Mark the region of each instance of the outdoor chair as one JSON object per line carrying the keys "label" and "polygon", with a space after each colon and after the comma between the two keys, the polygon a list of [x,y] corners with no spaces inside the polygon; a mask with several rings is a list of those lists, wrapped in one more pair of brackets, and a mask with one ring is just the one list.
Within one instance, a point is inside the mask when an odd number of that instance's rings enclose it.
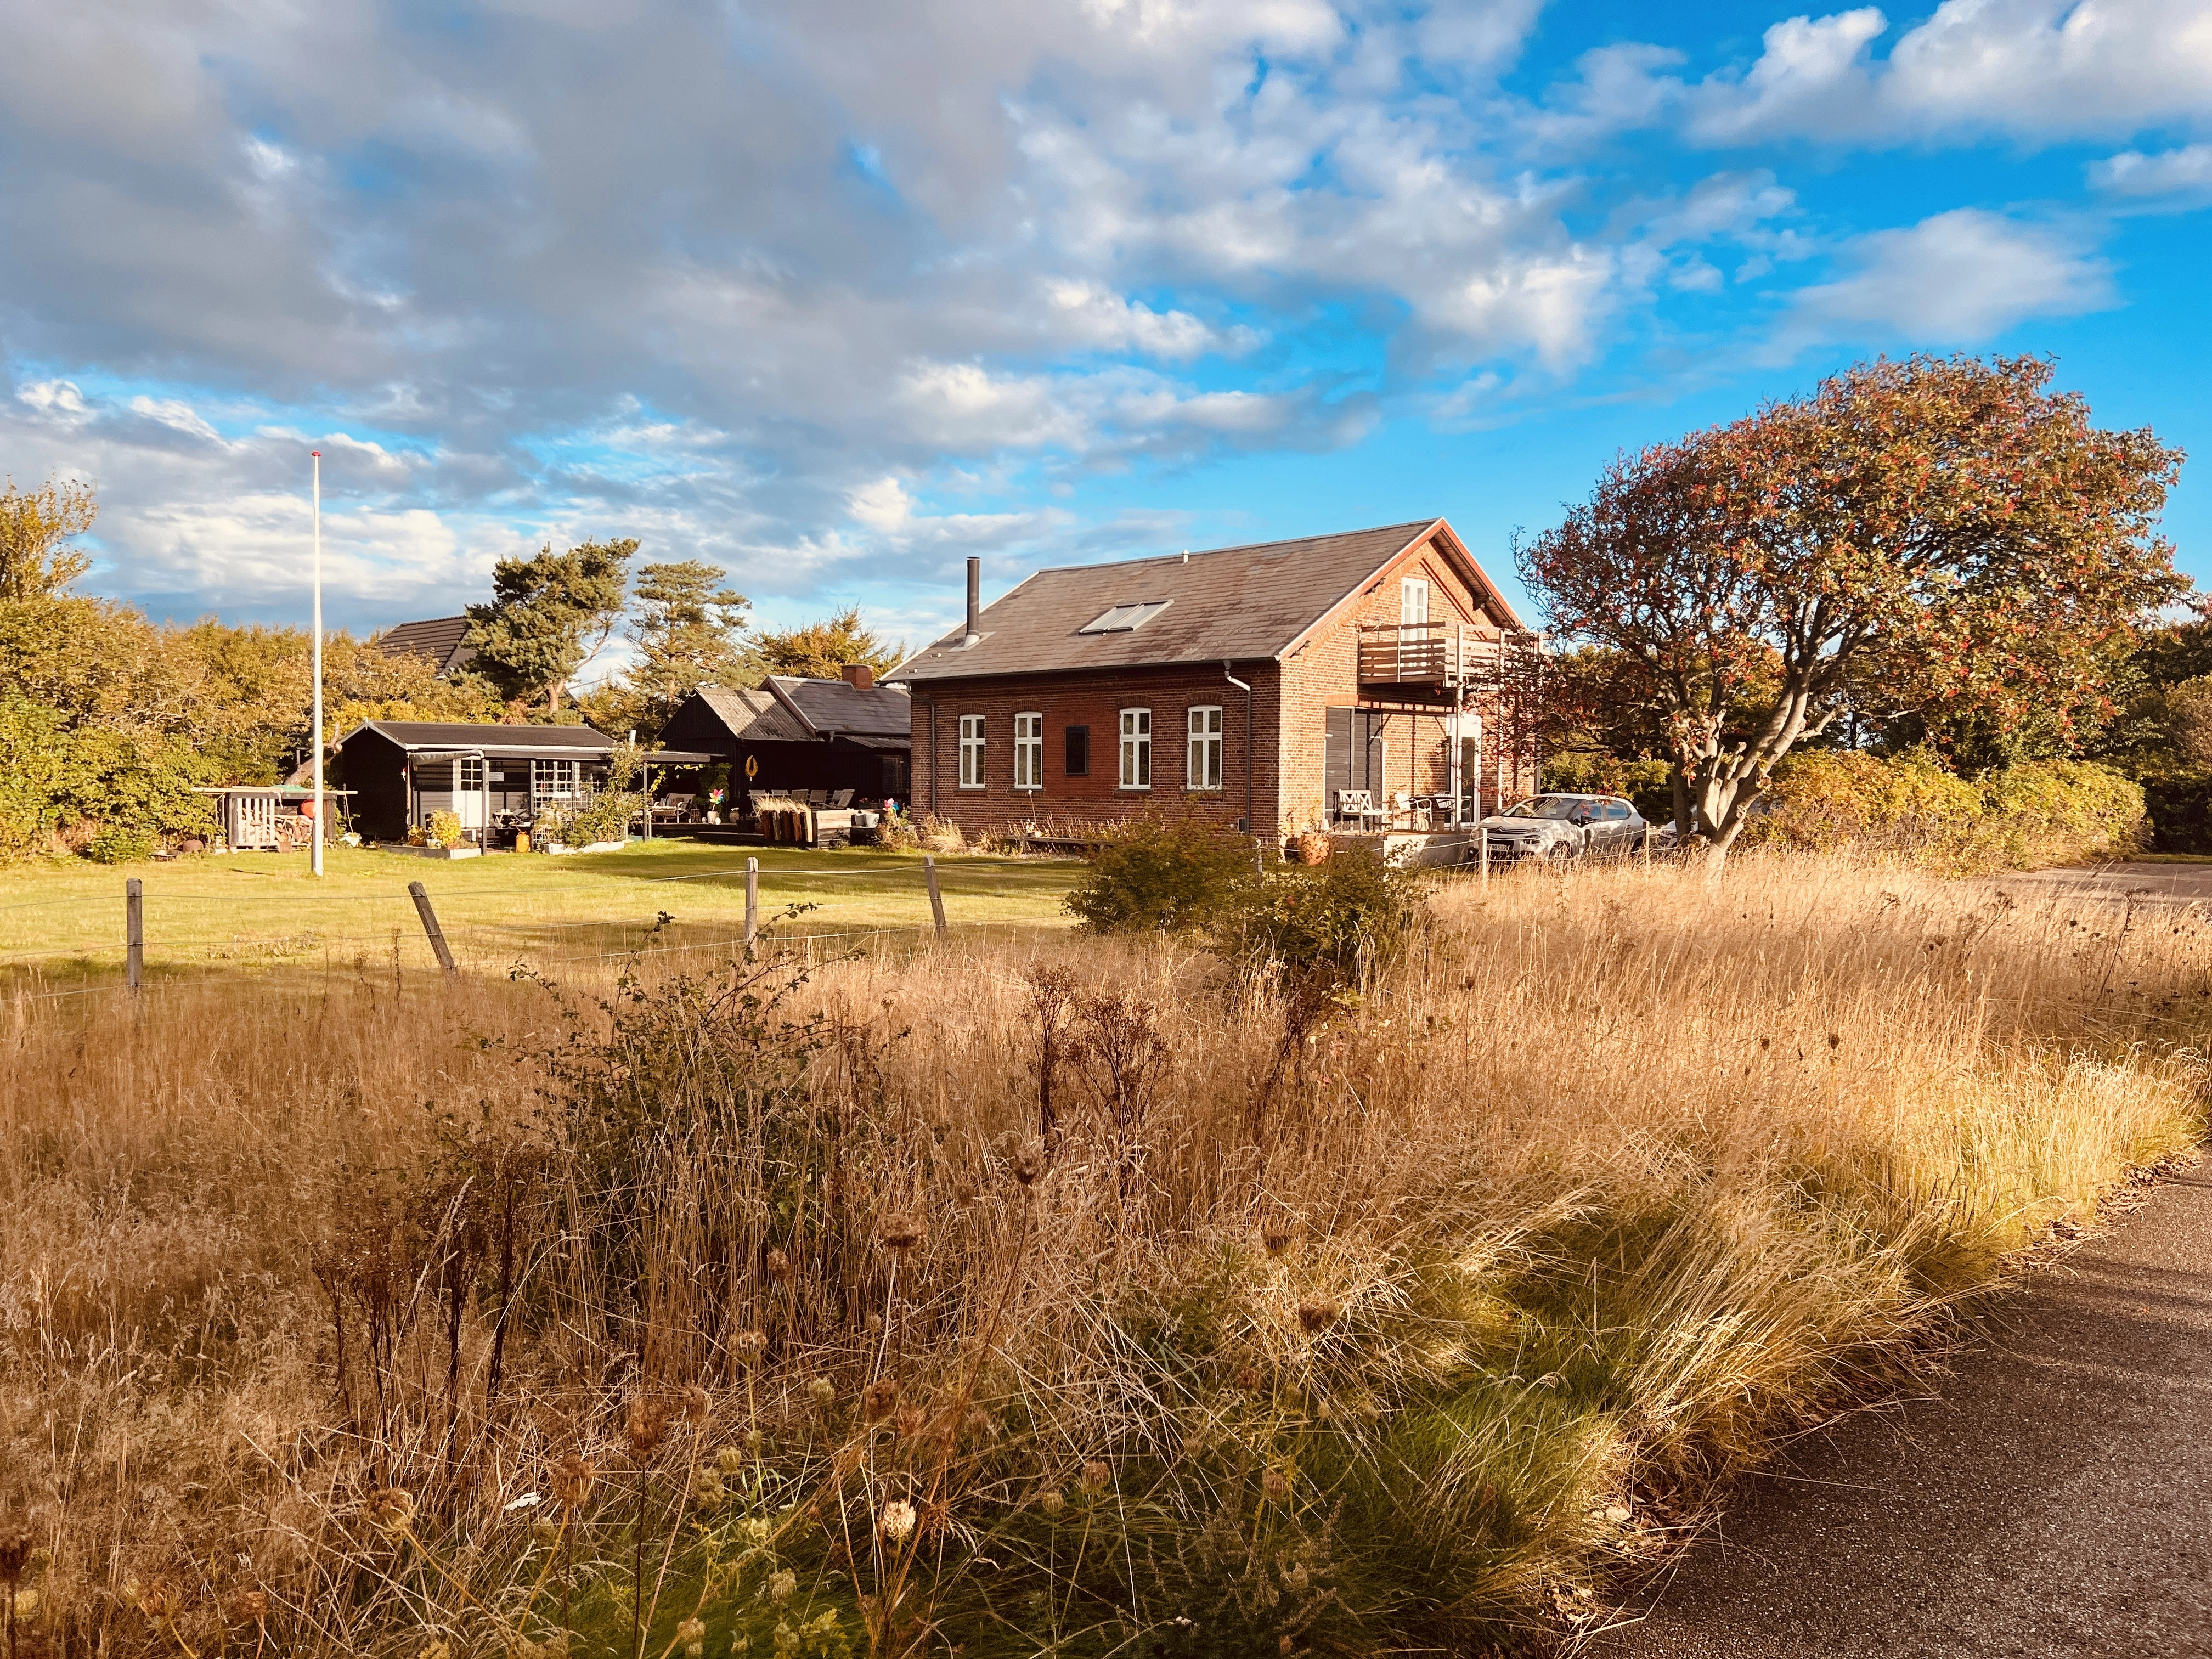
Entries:
{"label": "outdoor chair", "polygon": [[1337,793],[1337,820],[1340,825],[1348,820],[1357,830],[1364,830],[1370,823],[1382,823],[1387,821],[1388,811],[1374,804],[1370,792],[1366,790],[1340,790]]}

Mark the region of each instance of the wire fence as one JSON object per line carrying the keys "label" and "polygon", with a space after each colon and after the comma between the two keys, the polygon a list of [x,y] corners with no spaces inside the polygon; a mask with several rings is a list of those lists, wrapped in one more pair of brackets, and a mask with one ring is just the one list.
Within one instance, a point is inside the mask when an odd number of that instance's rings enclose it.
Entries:
{"label": "wire fence", "polygon": [[[141,996],[212,974],[508,973],[558,966],[741,953],[759,939],[814,952],[902,937],[925,942],[988,929],[1054,925],[1052,914],[975,914],[1058,893],[1055,880],[1010,880],[1049,875],[1035,860],[963,859],[944,871],[928,856],[915,863],[853,866],[761,863],[756,857],[726,868],[590,884],[554,882],[491,887],[438,883],[434,866],[406,885],[346,892],[289,885],[280,893],[161,892],[156,878],[130,878],[114,909],[76,893],[0,905],[0,939],[15,933],[15,948],[0,950],[0,1003],[58,1004],[104,996]],[[9,927],[11,915],[70,905],[85,913],[70,926]],[[224,918],[232,912],[262,927],[240,928]]]}

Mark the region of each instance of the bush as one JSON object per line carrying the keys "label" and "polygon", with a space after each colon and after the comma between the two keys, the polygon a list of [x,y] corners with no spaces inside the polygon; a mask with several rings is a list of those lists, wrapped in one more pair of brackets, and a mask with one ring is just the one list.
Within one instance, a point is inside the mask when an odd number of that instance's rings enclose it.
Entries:
{"label": "bush", "polygon": [[1340,849],[1319,866],[1283,866],[1258,879],[1247,878],[1230,891],[1217,935],[1223,953],[1252,969],[1279,965],[1294,980],[1342,986],[1356,983],[1370,969],[1392,962],[1401,952],[1419,908],[1416,878],[1389,866],[1371,848],[1355,847]]}
{"label": "bush", "polygon": [[2141,839],[2145,800],[2141,787],[2107,769],[2087,763],[2038,761],[1994,770],[1976,780],[1961,779],[1924,754],[1886,757],[1862,751],[1810,751],[1791,757],[1778,769],[1765,794],[1771,809],[1752,820],[1745,841],[1828,853],[1852,849],[1884,854],[1954,873],[2061,864],[2134,850]]}
{"label": "bush", "polygon": [[463,839],[463,826],[458,814],[449,811],[438,811],[432,813],[425,828],[425,844],[435,848],[453,848],[461,845]]}
{"label": "bush", "polygon": [[1117,829],[1091,857],[1088,872],[1064,902],[1087,933],[1190,932],[1210,928],[1225,918],[1240,886],[1255,879],[1249,842],[1194,818],[1171,823],[1148,817]]}
{"label": "bush", "polygon": [[2212,853],[2212,772],[2191,769],[2145,778],[2142,782],[2147,820],[2156,848],[2164,852],[2194,854]]}
{"label": "bush", "polygon": [[143,860],[151,855],[156,846],[155,836],[141,826],[112,823],[102,825],[94,832],[86,849],[88,858],[105,866]]}

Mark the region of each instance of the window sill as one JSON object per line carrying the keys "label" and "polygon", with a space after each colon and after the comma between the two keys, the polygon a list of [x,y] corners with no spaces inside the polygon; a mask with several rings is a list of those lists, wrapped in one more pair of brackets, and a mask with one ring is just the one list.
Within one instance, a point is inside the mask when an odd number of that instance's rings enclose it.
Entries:
{"label": "window sill", "polygon": [[1024,794],[1041,794],[1043,791],[1043,786],[1040,785],[1025,786],[1016,785],[1015,793]]}
{"label": "window sill", "polygon": [[970,792],[982,792],[987,791],[989,786],[986,784],[961,784],[957,786],[957,790]]}
{"label": "window sill", "polygon": [[1152,793],[1154,786],[1147,785],[1135,785],[1123,784],[1117,787],[1119,790],[1130,793]]}

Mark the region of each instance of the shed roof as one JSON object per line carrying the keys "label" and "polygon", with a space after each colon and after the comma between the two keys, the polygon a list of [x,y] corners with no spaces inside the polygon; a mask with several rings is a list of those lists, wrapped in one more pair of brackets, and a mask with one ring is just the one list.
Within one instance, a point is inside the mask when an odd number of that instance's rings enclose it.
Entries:
{"label": "shed roof", "polygon": [[764,684],[816,736],[865,734],[907,739],[911,732],[910,697],[905,690],[874,685],[864,690],[842,679],[818,679],[770,675]]}
{"label": "shed roof", "polygon": [[437,750],[516,756],[606,756],[615,746],[612,740],[589,726],[490,723],[426,722],[382,720],[365,721],[340,743],[371,730],[410,753]]}
{"label": "shed roof", "polygon": [[404,622],[382,632],[375,641],[386,656],[416,655],[431,661],[439,674],[454,672],[470,665],[476,653],[465,642],[471,618],[462,616]]}
{"label": "shed roof", "polygon": [[737,740],[750,742],[777,741],[811,741],[813,736],[799,715],[772,693],[762,689],[701,685],[695,693]]}
{"label": "shed roof", "polygon": [[[981,612],[978,644],[960,649],[964,625],[926,647],[886,678],[908,683],[1004,674],[1276,658],[1288,654],[1314,628],[1409,548],[1431,537],[1456,562],[1492,616],[1512,629],[1522,626],[1510,605],[1442,519],[1428,519],[1348,532],[1036,573]],[[1098,622],[1123,622],[1141,616],[1137,626],[1085,632]],[[1146,607],[1109,619],[1115,607]]]}

